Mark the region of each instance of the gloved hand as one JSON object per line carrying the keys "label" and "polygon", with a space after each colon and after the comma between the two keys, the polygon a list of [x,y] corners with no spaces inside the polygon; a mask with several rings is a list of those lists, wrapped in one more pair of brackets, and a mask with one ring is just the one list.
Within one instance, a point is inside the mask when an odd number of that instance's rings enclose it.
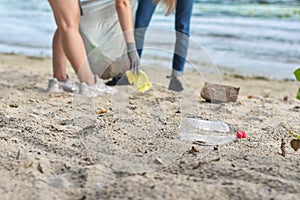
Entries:
{"label": "gloved hand", "polygon": [[130,62],[130,68],[133,74],[135,74],[139,75],[139,72],[140,60],[137,52],[135,43],[127,43],[127,52]]}

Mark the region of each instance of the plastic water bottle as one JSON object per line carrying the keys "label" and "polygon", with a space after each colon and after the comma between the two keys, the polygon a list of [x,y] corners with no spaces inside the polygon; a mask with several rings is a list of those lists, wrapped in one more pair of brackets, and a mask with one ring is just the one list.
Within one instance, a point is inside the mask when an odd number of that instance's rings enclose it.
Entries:
{"label": "plastic water bottle", "polygon": [[192,118],[183,118],[179,127],[179,135],[180,139],[185,140],[189,140],[203,142],[204,145],[211,145],[224,144],[233,141],[235,138],[234,134],[231,134],[230,128],[226,123],[219,121],[210,121]]}

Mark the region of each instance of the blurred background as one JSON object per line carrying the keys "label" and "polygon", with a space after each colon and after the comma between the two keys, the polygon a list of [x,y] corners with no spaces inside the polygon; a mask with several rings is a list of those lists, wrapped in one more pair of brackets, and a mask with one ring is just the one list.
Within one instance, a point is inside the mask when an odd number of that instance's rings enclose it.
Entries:
{"label": "blurred background", "polygon": [[[215,64],[229,70],[232,70],[240,74],[248,76],[263,76],[274,79],[293,79],[293,71],[300,67],[300,0],[287,0],[283,1],[271,0],[260,0],[256,1],[238,0],[217,0],[213,1],[197,0],[195,2],[191,27],[191,41],[198,44],[204,48]],[[55,29],[55,25],[48,1],[44,0],[0,0],[0,53],[6,53],[23,54],[31,56],[51,57],[51,48],[52,36]],[[158,9],[151,23],[151,27],[158,27],[172,30],[174,26],[174,15],[165,17],[162,8]]]}

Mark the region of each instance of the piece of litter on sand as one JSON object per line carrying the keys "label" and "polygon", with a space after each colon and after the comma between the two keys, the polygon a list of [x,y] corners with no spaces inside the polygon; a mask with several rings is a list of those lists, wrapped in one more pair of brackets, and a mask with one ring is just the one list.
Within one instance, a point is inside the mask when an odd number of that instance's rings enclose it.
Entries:
{"label": "piece of litter on sand", "polygon": [[192,146],[191,149],[188,150],[189,155],[190,154],[194,154],[194,155],[200,152],[195,146]]}
{"label": "piece of litter on sand", "polygon": [[139,72],[139,74],[134,74],[130,71],[128,71],[126,72],[126,76],[130,84],[134,84],[134,85],[137,89],[140,92],[144,92],[150,89],[152,85],[151,82],[148,81],[148,77],[145,72],[144,73],[141,69]]}
{"label": "piece of litter on sand", "polygon": [[205,146],[209,146],[222,145],[232,142],[236,139],[235,138],[234,136],[203,136],[195,135],[195,137],[193,138],[188,139],[191,140],[193,140],[194,139],[193,144],[201,145]]}
{"label": "piece of litter on sand", "polygon": [[291,147],[295,150],[293,151],[297,151],[300,147],[300,139],[294,139],[293,140],[292,139],[290,143]]}
{"label": "piece of litter on sand", "polygon": [[102,109],[96,112],[97,115],[102,115],[107,113],[109,111],[105,109]]}
{"label": "piece of litter on sand", "polygon": [[154,161],[156,164],[163,165],[163,161],[159,158],[156,158]]}
{"label": "piece of litter on sand", "polygon": [[212,146],[225,144],[234,141],[236,137],[232,133],[229,126],[225,122],[217,121],[204,120],[196,118],[183,118],[181,121],[180,125],[178,128],[178,135],[181,140],[189,140],[195,142],[199,142],[196,144],[201,145],[212,145]]}
{"label": "piece of litter on sand", "polygon": [[239,87],[227,86],[228,85],[214,84],[208,83],[206,82],[201,91],[200,94],[202,98],[209,102],[217,103],[218,102],[236,102],[238,97],[240,88]]}

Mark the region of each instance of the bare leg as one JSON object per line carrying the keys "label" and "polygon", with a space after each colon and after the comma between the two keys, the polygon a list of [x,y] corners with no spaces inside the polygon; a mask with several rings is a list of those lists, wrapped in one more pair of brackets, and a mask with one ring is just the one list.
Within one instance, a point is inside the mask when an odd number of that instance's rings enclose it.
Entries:
{"label": "bare leg", "polygon": [[62,40],[58,28],[54,34],[52,47],[53,49],[52,61],[53,65],[53,77],[60,81],[64,81],[67,79],[66,68],[67,62],[67,58],[65,55],[62,45]]}
{"label": "bare leg", "polygon": [[[64,62],[64,57],[68,58],[72,66],[78,77],[81,82],[85,82],[90,85],[94,84],[94,77],[88,64],[87,59],[86,53],[82,39],[79,33],[79,28],[80,12],[79,8],[78,1],[72,0],[48,0],[52,8],[57,26],[58,26],[58,32],[54,39],[55,40],[57,39],[58,41],[54,41],[55,44],[60,41],[61,42],[64,55],[58,55],[61,49],[58,45],[54,46],[54,52],[53,54],[58,60],[54,62],[60,63],[60,64]],[[62,66],[57,65],[57,68]],[[63,72],[64,68],[60,70]]]}

